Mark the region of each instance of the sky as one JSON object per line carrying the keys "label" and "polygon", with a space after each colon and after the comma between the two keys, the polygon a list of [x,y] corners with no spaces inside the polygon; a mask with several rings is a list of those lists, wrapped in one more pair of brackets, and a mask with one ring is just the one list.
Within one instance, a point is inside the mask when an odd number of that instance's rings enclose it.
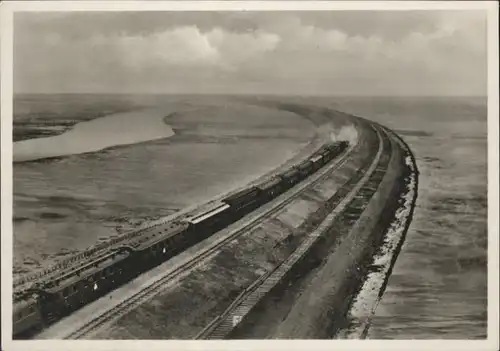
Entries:
{"label": "sky", "polygon": [[413,96],[486,95],[487,69],[486,12],[469,10],[440,11],[325,11],[303,12],[150,12],[16,13],[14,19],[14,92],[19,93],[183,93],[317,95]]}

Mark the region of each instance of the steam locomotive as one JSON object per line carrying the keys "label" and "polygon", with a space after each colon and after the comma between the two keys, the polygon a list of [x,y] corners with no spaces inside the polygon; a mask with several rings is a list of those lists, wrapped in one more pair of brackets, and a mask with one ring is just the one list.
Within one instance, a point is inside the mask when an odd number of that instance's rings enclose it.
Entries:
{"label": "steam locomotive", "polygon": [[342,141],[324,145],[306,160],[269,179],[248,187],[185,217],[171,222],[142,230],[142,234],[126,242],[110,248],[107,252],[81,265],[63,272],[55,278],[44,282],[24,292],[24,296],[18,297],[13,309],[13,333],[16,338],[26,338],[83,306],[95,300],[137,276],[156,266],[246,215],[258,207],[286,191],[310,175],[344,151],[348,146],[348,142]]}

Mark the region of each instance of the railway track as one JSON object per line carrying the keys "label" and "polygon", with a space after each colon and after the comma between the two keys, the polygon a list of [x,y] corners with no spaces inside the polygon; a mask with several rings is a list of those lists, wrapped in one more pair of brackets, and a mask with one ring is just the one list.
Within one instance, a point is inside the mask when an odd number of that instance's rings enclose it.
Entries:
{"label": "railway track", "polygon": [[[226,339],[234,329],[243,322],[252,310],[267,295],[282,282],[290,271],[304,256],[325,231],[329,229],[339,217],[344,216],[344,224],[349,227],[357,221],[368,201],[374,194],[386,171],[389,163],[392,146],[385,129],[378,127],[379,147],[376,155],[366,172],[358,182],[347,184],[346,188],[341,189],[347,194],[337,204],[334,209],[285,261],[258,279],[243,291],[229,306],[225,311],[210,323],[197,335],[195,339]],[[354,214],[344,215],[354,209]]]}
{"label": "railway track", "polygon": [[242,227],[203,250],[196,256],[188,260],[181,266],[176,268],[145,288],[134,294],[126,300],[119,303],[78,328],[67,334],[63,339],[81,339],[91,335],[109,322],[115,320],[124,315],[164,289],[168,283],[182,276],[203,263],[227,244],[233,241],[250,230],[257,225],[263,220],[275,214],[297,198],[308,188],[320,182],[331,175],[330,174],[346,163],[353,150],[359,147],[359,144],[352,145],[339,157],[333,160],[330,164],[314,173],[312,176],[280,196],[270,203],[261,207],[257,212],[265,208],[259,215],[254,217],[248,222],[244,223]]}

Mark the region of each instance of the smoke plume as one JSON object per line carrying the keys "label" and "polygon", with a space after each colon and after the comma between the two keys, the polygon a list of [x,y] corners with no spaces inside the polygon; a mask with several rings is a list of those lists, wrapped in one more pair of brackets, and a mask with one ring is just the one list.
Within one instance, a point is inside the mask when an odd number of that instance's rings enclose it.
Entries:
{"label": "smoke plume", "polygon": [[358,132],[357,130],[354,126],[350,125],[348,126],[344,126],[339,129],[341,130],[333,131],[330,134],[332,141],[347,141],[352,145],[356,144],[358,139]]}

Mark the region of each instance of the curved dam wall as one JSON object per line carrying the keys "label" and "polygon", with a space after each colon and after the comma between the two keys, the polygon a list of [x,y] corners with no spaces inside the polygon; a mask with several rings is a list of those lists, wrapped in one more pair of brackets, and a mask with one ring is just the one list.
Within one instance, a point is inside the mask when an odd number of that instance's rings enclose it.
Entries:
{"label": "curved dam wall", "polygon": [[[368,202],[360,217],[348,232],[343,234],[335,227],[327,229],[320,240],[309,251],[300,264],[293,268],[287,280],[282,282],[281,287],[265,298],[259,308],[243,323],[233,330],[230,338],[315,339],[327,339],[339,337],[339,333],[352,326],[351,310],[370,272],[380,268],[373,264],[374,256],[382,249],[389,226],[403,206],[402,195],[406,194],[410,172],[417,178],[418,174],[413,156],[405,143],[394,133],[383,127],[388,133],[392,150],[385,174],[372,198]],[[412,194],[410,215],[402,221],[403,233],[391,258],[390,267],[394,264],[410,223],[416,197],[416,191]],[[390,273],[390,269],[383,272],[382,281],[372,293],[381,297]],[[366,138],[366,130],[372,122],[352,116],[357,121],[356,126],[363,129],[361,134]],[[358,334],[356,338],[362,338],[364,333]]]}
{"label": "curved dam wall", "polygon": [[390,224],[384,234],[383,241],[378,247],[371,260],[366,257],[366,263],[369,268],[364,277],[362,285],[359,289],[347,315],[347,324],[345,328],[336,331],[335,338],[362,339],[367,337],[374,315],[386,288],[394,266],[404,243],[409,228],[412,221],[415,210],[419,184],[419,173],[415,157],[408,145],[402,138],[396,135],[400,145],[406,152],[405,165],[403,172],[404,180],[399,182],[400,186],[397,204],[394,198],[393,203],[398,207]]}
{"label": "curved dam wall", "polygon": [[397,200],[401,191],[404,157],[403,150],[397,147],[393,151],[388,169],[378,189],[360,218],[345,239],[336,247],[332,249],[327,239],[325,247],[312,253],[322,257],[328,247],[332,250],[321,268],[316,274],[309,288],[303,292],[292,308],[288,316],[279,327],[276,334],[277,338],[330,338],[347,324],[346,316],[355,294],[362,282],[364,276],[369,268],[370,260],[379,246],[386,228],[393,217],[398,205]]}

